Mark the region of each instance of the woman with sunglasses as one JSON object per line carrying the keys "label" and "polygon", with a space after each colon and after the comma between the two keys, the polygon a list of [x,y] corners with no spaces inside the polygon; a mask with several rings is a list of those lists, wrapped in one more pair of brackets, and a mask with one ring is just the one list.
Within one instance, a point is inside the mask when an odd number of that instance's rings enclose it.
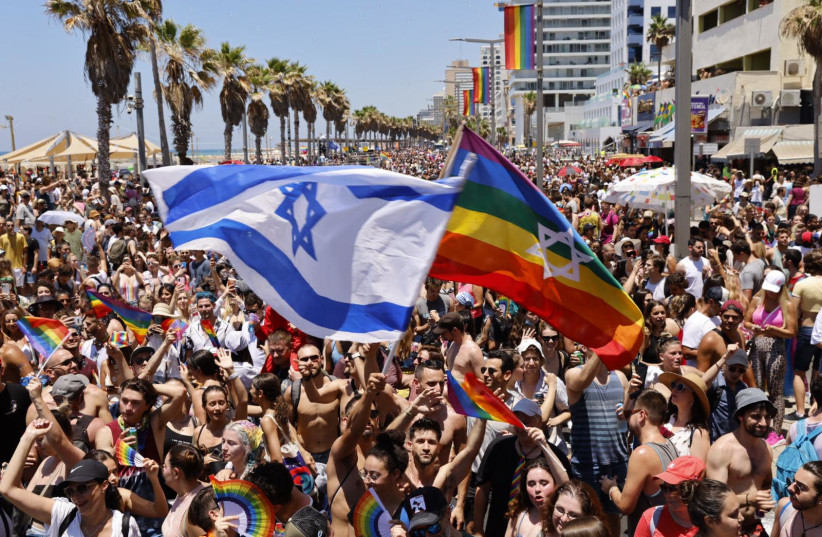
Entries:
{"label": "woman with sunglasses", "polygon": [[546,373],[554,373],[559,379],[564,379],[566,370],[569,366],[570,357],[569,353],[564,347],[564,337],[553,327],[543,321],[541,321],[534,337],[542,344],[543,352],[545,359],[543,367]]}
{"label": "woman with sunglasses", "polygon": [[563,528],[569,521],[587,516],[592,516],[601,519],[603,515],[602,506],[597,493],[588,484],[575,479],[566,482],[556,489],[545,505],[542,515],[542,537],[553,537],[561,535]]}
{"label": "woman with sunglasses", "polygon": [[56,529],[48,533],[62,537],[137,537],[141,535],[135,520],[119,511],[120,501],[116,488],[108,481],[109,473],[105,465],[95,460],[82,460],[73,466],[65,479],[59,486],[57,492],[65,494],[68,499],[48,498],[22,488],[21,482],[23,470],[29,450],[36,439],[45,436],[54,424],[50,421],[38,419],[31,422],[24,433],[0,483],[0,494],[21,511],[35,519],[48,524]]}
{"label": "woman with sunglasses", "polygon": [[115,487],[120,498],[119,511],[131,513],[137,516],[157,518],[163,518],[168,512],[168,505],[159,476],[160,468],[156,461],[146,459],[144,468],[151,484],[154,495],[154,501],[149,501],[130,490],[122,487],[118,487],[120,470],[120,466],[114,457],[106,451],[94,450],[85,455],[84,459],[98,461],[104,464],[109,474],[108,479],[111,487]]}
{"label": "woman with sunglasses", "polygon": [[509,522],[506,530],[505,537],[537,537],[542,529],[542,511],[555,489],[556,484],[547,462],[543,457],[528,462],[523,471],[524,478],[520,482],[516,497],[510,504],[508,514]]}
{"label": "woman with sunglasses", "polygon": [[707,419],[710,412],[710,406],[707,394],[707,386],[700,375],[693,373],[682,375],[671,373],[663,373],[659,379],[660,383],[669,386],[671,393],[666,412],[666,422],[662,427],[673,435],[668,439],[676,446],[679,456],[691,455],[705,461],[710,444],[710,437],[707,424]]}

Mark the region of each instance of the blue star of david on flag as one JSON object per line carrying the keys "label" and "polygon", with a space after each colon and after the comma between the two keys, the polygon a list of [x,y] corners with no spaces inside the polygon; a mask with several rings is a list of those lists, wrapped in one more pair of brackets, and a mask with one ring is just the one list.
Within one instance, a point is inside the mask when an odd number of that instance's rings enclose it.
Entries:
{"label": "blue star of david on flag", "polygon": [[[274,213],[288,222],[292,229],[292,255],[295,255],[300,247],[312,258],[316,261],[316,257],[311,232],[312,228],[325,216],[326,212],[316,199],[317,183],[300,183],[281,187],[280,190],[286,197]],[[295,204],[302,196],[307,204],[305,218],[301,227],[297,221],[295,211]]]}

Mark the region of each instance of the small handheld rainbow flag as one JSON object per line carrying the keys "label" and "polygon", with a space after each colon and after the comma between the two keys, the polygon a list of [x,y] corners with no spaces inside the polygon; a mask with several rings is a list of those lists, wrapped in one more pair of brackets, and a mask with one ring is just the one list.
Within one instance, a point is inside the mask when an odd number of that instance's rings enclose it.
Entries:
{"label": "small handheld rainbow flag", "polygon": [[265,494],[257,487],[249,482],[241,480],[234,480],[218,481],[211,475],[210,480],[218,503],[222,504],[224,516],[238,516],[234,523],[238,524],[236,531],[238,535],[252,537],[268,537],[274,534],[275,526],[275,512],[272,504]]}
{"label": "small handheld rainbow flag", "polygon": [[129,345],[128,339],[127,332],[123,331],[113,331],[110,336],[109,341],[112,345],[116,347],[121,348],[125,347]]}
{"label": "small handheld rainbow flag", "polygon": [[475,103],[489,104],[490,95],[490,67],[479,67],[477,68],[472,68],[473,82],[473,93],[474,91],[473,99]]}
{"label": "small handheld rainbow flag", "polygon": [[474,90],[463,90],[463,116],[471,116],[475,115],[476,111],[476,107],[474,101]]}
{"label": "small handheld rainbow flag", "polygon": [[390,537],[391,518],[373,488],[371,488],[360,498],[355,507],[353,517],[353,524],[355,537]]}
{"label": "small handheld rainbow flag", "polygon": [[505,422],[520,428],[526,428],[512,411],[471,372],[466,373],[465,378],[462,384],[458,383],[451,373],[447,370],[448,394],[448,401],[457,413],[467,416],[482,419]]}
{"label": "small handheld rainbow flag", "polygon": [[17,324],[21,331],[28,340],[34,350],[38,352],[41,356],[43,366],[51,356],[62,344],[69,335],[68,329],[63,323],[58,320],[30,316],[26,316],[17,320]]}
{"label": "small handheld rainbow flag", "polygon": [[504,37],[506,70],[535,70],[535,4],[522,5],[506,6],[504,10]]}
{"label": "small handheld rainbow flag", "polygon": [[99,293],[88,289],[85,290],[91,302],[91,306],[97,319],[105,317],[108,313],[113,312],[121,318],[125,325],[131,329],[139,343],[144,342],[148,327],[151,323],[152,319],[152,313],[135,308],[117,300],[106,297]]}
{"label": "small handheld rainbow flag", "polygon": [[211,322],[203,319],[201,322],[201,326],[203,330],[208,337],[214,347],[220,348],[220,345],[218,337]]}
{"label": "small handheld rainbow flag", "polygon": [[176,341],[180,341],[182,339],[185,332],[189,325],[186,322],[179,319],[173,319],[173,321],[167,329],[165,321],[163,324],[163,329],[166,331],[173,329],[177,330]]}
{"label": "small handheld rainbow flag", "polygon": [[387,152],[383,151],[380,152],[380,157],[385,159],[389,159],[391,158],[389,154]]}
{"label": "small handheld rainbow flag", "polygon": [[115,453],[115,457],[119,465],[123,467],[143,467],[145,459],[139,452],[121,439],[118,439],[114,449]]}

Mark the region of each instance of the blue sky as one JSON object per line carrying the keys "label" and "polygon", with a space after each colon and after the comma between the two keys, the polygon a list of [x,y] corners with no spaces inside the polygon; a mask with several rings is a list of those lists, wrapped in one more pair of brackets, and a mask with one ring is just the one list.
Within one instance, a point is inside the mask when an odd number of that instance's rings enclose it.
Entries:
{"label": "blue sky", "polygon": [[[333,1],[320,0],[164,0],[164,15],[180,23],[191,23],[203,29],[209,46],[216,47],[223,41],[246,46],[248,56],[261,60],[275,56],[300,61],[319,81],[332,80],[347,91],[353,110],[372,104],[385,113],[402,117],[416,114],[443,85],[434,81],[443,79],[445,66],[458,57],[477,65],[481,45],[447,41],[454,37],[496,38],[503,30],[503,17],[490,0]],[[67,128],[96,137],[96,104],[83,72],[85,38],[80,34],[67,34],[60,23],[44,14],[43,0],[16,0],[6,3],[3,30],[0,34],[0,48],[4,51],[3,75],[0,79],[0,116],[13,115],[17,148]],[[193,112],[194,133],[203,149],[221,149],[223,128],[218,101],[218,89],[207,95],[203,109]],[[150,65],[142,56],[134,69],[141,72],[146,105],[145,116],[146,137],[159,143],[156,106],[151,93],[153,87]],[[123,105],[114,110],[113,136],[137,130],[134,114],[127,115]],[[11,150],[9,129],[0,129],[0,150]],[[279,138],[279,120],[268,126],[273,142]],[[239,128],[235,133],[235,152],[241,147]],[[325,133],[325,120],[318,120],[317,132]]]}

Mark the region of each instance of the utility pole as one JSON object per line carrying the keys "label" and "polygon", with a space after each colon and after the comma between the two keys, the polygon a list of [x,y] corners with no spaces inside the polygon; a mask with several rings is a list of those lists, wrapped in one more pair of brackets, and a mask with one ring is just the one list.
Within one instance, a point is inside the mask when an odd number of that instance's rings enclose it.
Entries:
{"label": "utility pole", "polygon": [[675,141],[674,156],[676,184],[674,213],[675,221],[675,255],[678,260],[684,258],[688,251],[686,246],[690,237],[691,182],[690,155],[691,148],[690,139],[690,117],[692,54],[692,27],[691,0],[677,0],[676,5],[676,77],[675,96],[676,100],[675,123]]}
{"label": "utility pole", "polygon": [[243,160],[245,164],[249,164],[248,149],[247,123],[247,112],[245,109],[245,103],[244,108],[242,119],[243,149]]}
{"label": "utility pole", "polygon": [[543,104],[544,95],[543,92],[543,3],[541,0],[536,3],[536,38],[537,56],[536,60],[537,76],[537,102],[536,106],[537,120],[537,141],[536,164],[536,183],[541,191],[544,187],[544,165],[543,161],[544,127]]}
{"label": "utility pole", "polygon": [[145,141],[143,115],[144,102],[142,97],[141,82],[141,73],[135,71],[135,84],[134,107],[136,111],[138,144],[138,162],[139,168],[138,173],[141,174],[141,181],[143,181],[142,174],[146,169],[147,166],[145,148]]}
{"label": "utility pole", "polygon": [[16,150],[15,137],[14,133],[13,122],[14,118],[10,115],[6,115],[5,118],[9,123],[8,128],[10,129],[11,145],[11,150],[14,151]]}

